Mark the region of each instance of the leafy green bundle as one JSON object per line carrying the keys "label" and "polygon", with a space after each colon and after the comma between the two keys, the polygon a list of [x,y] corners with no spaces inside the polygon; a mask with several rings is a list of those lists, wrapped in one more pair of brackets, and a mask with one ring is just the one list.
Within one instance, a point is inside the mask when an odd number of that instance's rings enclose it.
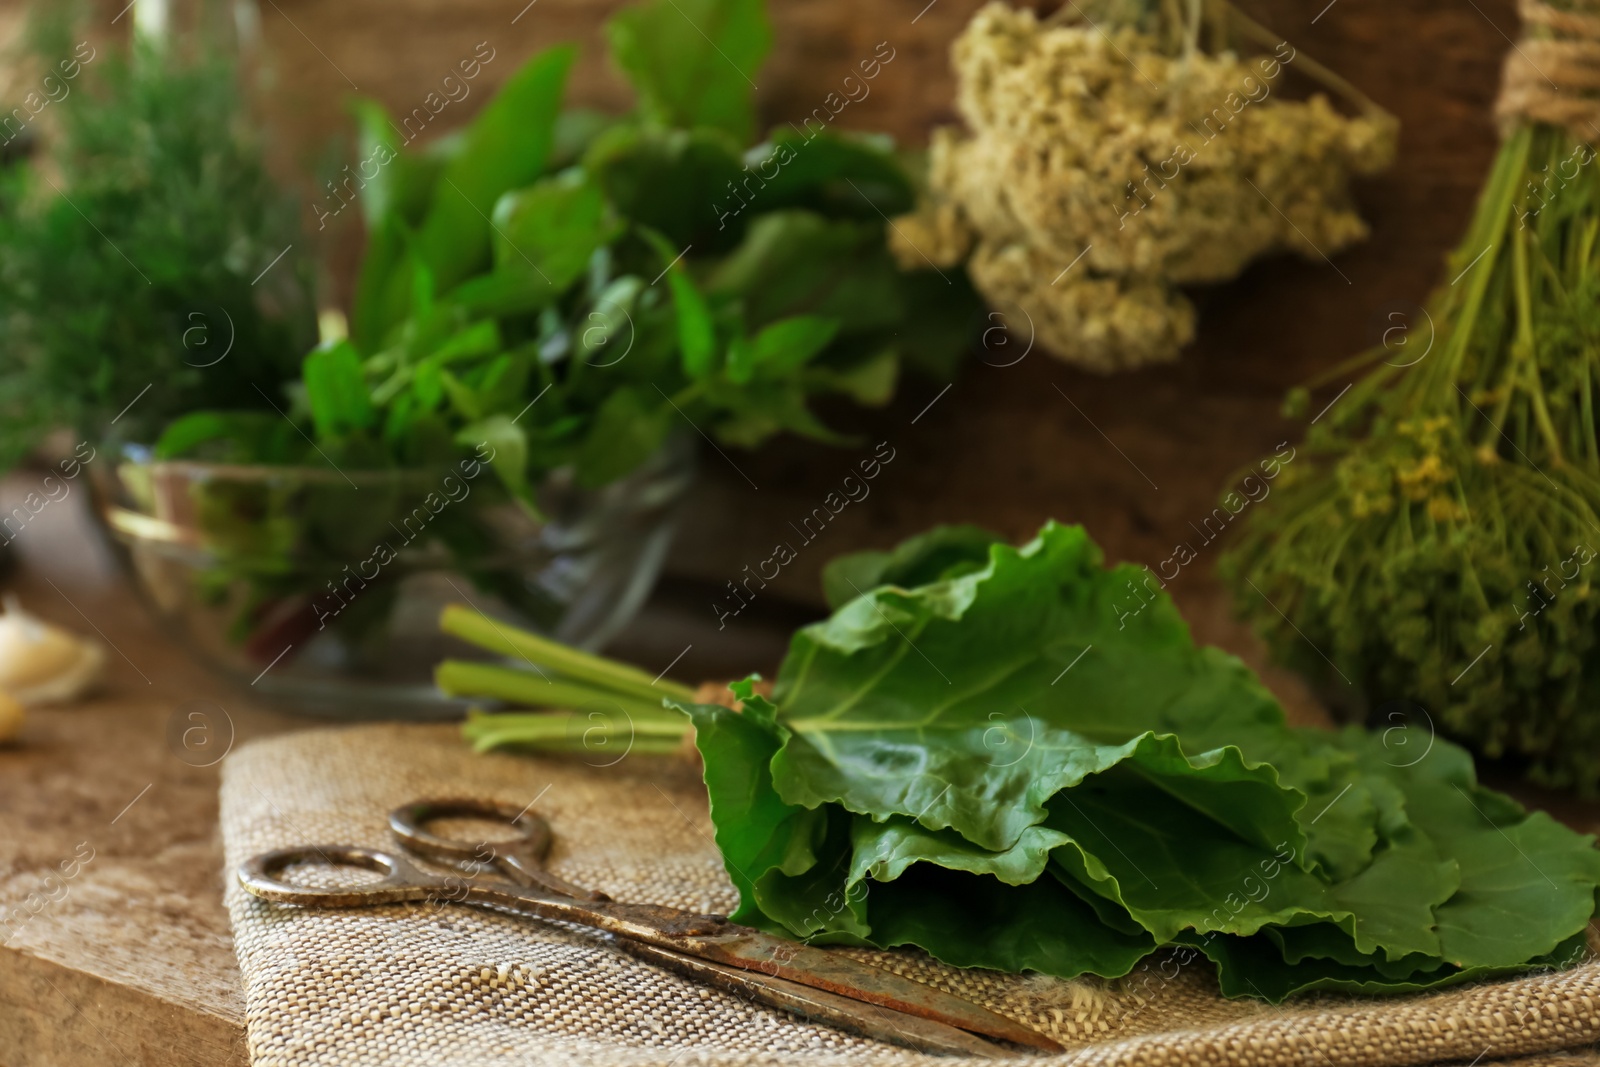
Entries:
{"label": "leafy green bundle", "polygon": [[77,42],[58,12],[34,22],[28,52],[51,73],[44,85],[55,103],[47,108],[36,91],[7,116],[6,137],[17,137],[17,116],[39,111],[31,126],[54,125],[49,172],[23,164],[0,178],[0,470],[8,468],[63,424],[96,443],[113,431],[130,440],[151,441],[171,419],[202,406],[271,410],[253,383],[270,388],[294,374],[299,354],[316,338],[310,279],[293,258],[260,276],[298,237],[293,205],[269,177],[243,112],[232,65],[209,50],[201,59],[182,59],[139,37],[125,54]]}
{"label": "leafy green bundle", "polygon": [[[1303,458],[1284,472],[1269,503],[1254,509],[1223,565],[1240,605],[1284,661],[1327,683],[1336,697],[1352,683],[1368,705],[1402,698],[1422,705],[1446,731],[1493,757],[1511,757],[1538,781],[1600,791],[1600,653],[1600,606],[1592,563],[1600,546],[1600,443],[1595,418],[1600,366],[1600,179],[1593,149],[1555,125],[1524,125],[1505,141],[1448,274],[1404,346],[1380,347],[1320,377],[1336,384],[1356,369],[1371,368],[1309,428]],[[1305,415],[1310,404],[1303,389],[1291,396],[1290,410]]]}
{"label": "leafy green bundle", "polygon": [[[1081,528],[1051,524],[1020,549],[971,528],[941,529],[889,552],[849,557],[829,567],[834,615],[797,633],[768,700],[738,682],[743,711],[670,698],[693,721],[721,853],[742,900],[736,920],[816,942],[918,946],[952,965],[1120,977],[1160,946],[1180,946],[1214,960],[1224,993],[1279,999],[1312,988],[1387,994],[1568,960],[1580,951],[1600,880],[1600,855],[1587,839],[1477,784],[1469,756],[1440,739],[1290,729],[1277,702],[1238,659],[1195,644],[1165,595],[1131,617],[1116,605],[1143,572],[1128,564],[1109,569]],[[553,741],[571,716],[479,716],[467,728],[482,746]],[[603,670],[548,661],[558,676],[548,682],[502,667],[494,695],[538,701],[541,684],[621,692]],[[441,685],[472,689],[449,663],[440,668]],[[659,746],[664,724],[647,718],[638,733]],[[516,651],[538,662],[539,647],[519,644]],[[503,632],[484,643],[512,651]]]}
{"label": "leafy green bundle", "polygon": [[[814,395],[834,392],[871,405],[889,399],[903,356],[946,369],[965,347],[975,301],[958,276],[900,272],[884,247],[885,218],[912,205],[913,188],[885,140],[834,134],[816,124],[783,130],[750,147],[755,119],[750,80],[771,44],[762,0],[655,0],[620,12],[607,26],[614,61],[636,88],[639,108],[620,118],[560,109],[563,83],[575,53],[565,46],[539,54],[515,74],[461,134],[416,151],[402,143],[404,131],[374,103],[360,106],[364,158],[360,197],[368,216],[369,243],[345,339],[328,342],[307,356],[294,414],[315,426],[316,448],[337,463],[371,467],[447,462],[480,441],[493,444],[497,474],[528,504],[541,474],[571,465],[581,486],[601,486],[637,468],[672,435],[704,431],[724,443],[750,447],[780,430],[836,441],[808,405]],[[273,462],[316,461],[305,440],[254,419],[207,412],[175,424],[160,445],[161,455],[204,454]]]}

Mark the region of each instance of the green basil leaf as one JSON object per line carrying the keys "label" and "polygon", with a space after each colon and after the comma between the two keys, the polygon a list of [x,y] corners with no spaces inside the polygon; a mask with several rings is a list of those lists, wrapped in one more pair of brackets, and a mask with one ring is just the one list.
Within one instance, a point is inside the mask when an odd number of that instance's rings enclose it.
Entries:
{"label": "green basil leaf", "polygon": [[765,142],[746,153],[747,168],[755,178],[750,203],[756,210],[767,211],[801,207],[828,215],[854,217],[871,221],[906,213],[915,206],[915,189],[903,165],[895,158],[892,141],[884,136],[827,133],[811,122],[801,127],[778,127]]}
{"label": "green basil leaf", "polygon": [[357,182],[364,216],[370,229],[391,215],[410,227],[422,221],[444,169],[444,159],[435,154],[405,151],[400,130],[385,109],[375,101],[363,99],[355,102],[352,109],[357,120],[359,159],[350,169]]}
{"label": "green basil leaf", "polygon": [[728,226],[726,205],[744,174],[737,141],[717,129],[680,130],[645,127],[618,127],[604,133],[585,156],[585,165],[620,214],[665,235],[679,250],[694,244],[704,253],[733,243],[741,229]]}
{"label": "green basil leaf", "polygon": [[667,277],[677,315],[677,328],[683,372],[692,380],[704,378],[713,368],[717,353],[715,330],[711,313],[705,299],[685,271],[675,268],[668,268]]}
{"label": "green basil leaf", "polygon": [[1006,366],[1025,358],[1033,340],[1032,325],[1023,314],[1022,321],[1009,321],[1000,312],[989,312],[964,271],[928,269],[902,272],[897,279],[902,319],[893,332],[894,342],[906,363],[934,380],[949,381],[955,376],[961,360],[972,351],[981,334],[992,354],[986,357],[993,365]]}
{"label": "green basil leaf", "polygon": [[462,428],[454,437],[457,444],[474,450],[479,460],[487,460],[499,479],[517,500],[530,510],[537,510],[533,492],[528,480],[528,442],[523,430],[518,427],[514,417],[503,414],[496,414]]}
{"label": "green basil leaf", "polygon": [[306,356],[302,368],[306,394],[317,436],[321,438],[331,438],[376,425],[376,410],[372,404],[360,357],[353,345],[346,340],[316,348]]}
{"label": "green basil leaf", "polygon": [[885,348],[851,366],[837,368],[830,366],[812,367],[804,376],[805,383],[819,391],[840,393],[865,406],[882,406],[892,398],[899,379],[900,357],[893,348]]}
{"label": "green basil leaf", "polygon": [[747,325],[754,329],[785,317],[808,313],[838,320],[841,334],[895,327],[901,320],[903,302],[898,271],[882,243],[882,224],[827,219],[809,211],[789,210],[760,215],[751,220],[742,243],[712,272],[707,284],[708,292],[743,300]]}
{"label": "green basil leaf", "polygon": [[369,228],[367,248],[358,276],[350,318],[351,336],[364,346],[375,347],[387,342],[392,327],[403,319],[410,304],[411,269],[409,265],[409,242],[404,224],[395,214],[387,214],[375,220]]}
{"label": "green basil leaf", "polygon": [[484,411],[477,394],[454,374],[447,370],[441,369],[439,375],[441,384],[450,401],[451,406],[463,419],[474,420],[482,418]]}
{"label": "green basil leaf", "polygon": [[724,131],[747,144],[754,130],[754,77],[771,46],[772,35],[763,0],[650,0],[624,9],[605,24],[613,60],[635,89],[643,115],[660,125],[682,127],[710,127]]}
{"label": "green basil leaf", "polygon": [[577,454],[577,479],[580,485],[591,487],[603,485],[633,471],[662,447],[677,413],[651,391],[649,396],[631,387],[623,387],[612,392],[600,406]]}
{"label": "green basil leaf", "polygon": [[549,306],[559,293],[546,281],[527,269],[510,266],[467,279],[449,293],[446,300],[472,315],[510,316],[530,314]]}
{"label": "green basil leaf", "polygon": [[838,322],[818,316],[795,316],[769,325],[746,343],[730,347],[726,372],[729,380],[739,384],[746,384],[759,374],[766,373],[776,377],[788,377],[807,363],[829,344],[838,331]]}
{"label": "green basil leaf", "polygon": [[621,232],[621,224],[609,213],[602,191],[575,170],[502,195],[493,212],[495,235],[494,259],[496,272],[503,274],[529,274],[555,298],[585,275],[594,252],[614,239]]}
{"label": "green basil leaf", "polygon": [[842,445],[851,442],[849,438],[834,431],[819,420],[810,409],[805,391],[793,382],[757,382],[743,387],[708,381],[706,392],[727,414],[715,423],[714,432],[719,441],[745,448],[753,448],[779,432],[788,431],[819,441]]}
{"label": "green basil leaf", "polygon": [[489,264],[491,249],[491,213],[502,194],[533,181],[544,169],[550,154],[565,79],[575,54],[571,47],[559,47],[539,54],[518,71],[472,121],[458,154],[447,162],[416,237],[417,256],[431,269],[438,291],[446,291]]}
{"label": "green basil leaf", "polygon": [[[223,462],[295,462],[304,446],[292,423],[275,412],[238,411],[201,411],[182,416],[168,425],[152,447],[156,459],[200,458],[202,454]],[[229,446],[221,450],[201,447],[219,444]]]}

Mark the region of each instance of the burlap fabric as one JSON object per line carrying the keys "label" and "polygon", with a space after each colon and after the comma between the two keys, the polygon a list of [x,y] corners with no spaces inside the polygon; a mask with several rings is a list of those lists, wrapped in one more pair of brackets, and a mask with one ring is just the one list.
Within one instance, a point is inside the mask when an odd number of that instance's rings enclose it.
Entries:
{"label": "burlap fabric", "polygon": [[[714,846],[704,793],[687,760],[630,756],[607,768],[574,761],[471,754],[451,727],[381,725],[289,735],[244,746],[226,761],[220,810],[228,867],[226,890],[246,996],[249,1045],[256,1067],[567,1065],[929,1065],[950,1062],[838,1033],[689,982],[623,955],[586,931],[454,905],[423,904],[354,909],[301,909],[262,902],[241,890],[231,872],[247,857],[271,848],[315,842],[391,847],[383,816],[398,804],[424,796],[481,795],[520,807],[533,803],[556,830],[550,868],[563,877],[622,899],[725,912],[736,902]],[[1159,957],[1119,982],[1069,981],[945,968],[916,953],[855,951],[856,955],[974,999],[1053,1034],[1072,1050],[1052,1064],[1291,1065],[1322,1067],[1490,1062],[1543,1053],[1538,1062],[1585,1062],[1548,1054],[1600,1042],[1600,958],[1568,971],[1402,999],[1302,998],[1282,1007],[1220,998],[1207,965]]]}

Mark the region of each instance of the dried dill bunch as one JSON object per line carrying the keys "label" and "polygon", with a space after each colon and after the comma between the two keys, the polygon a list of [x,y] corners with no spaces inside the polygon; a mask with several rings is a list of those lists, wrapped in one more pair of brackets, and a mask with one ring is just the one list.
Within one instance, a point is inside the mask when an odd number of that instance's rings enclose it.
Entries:
{"label": "dried dill bunch", "polygon": [[[1194,39],[1202,27],[1223,35],[1230,26],[1270,43],[1272,35],[1223,5],[1181,18],[1164,5],[1125,2],[1109,13],[1092,4],[1070,5],[1063,12],[1097,11],[1093,24],[1051,25],[998,2],[979,11],[952,49],[959,86],[957,104],[968,130],[937,130],[931,148],[929,193],[917,214],[898,220],[893,248],[907,264],[965,262],[977,287],[997,308],[1020,306],[1031,319],[1038,339],[1063,359],[1101,372],[1172,360],[1194,334],[1194,309],[1177,287],[1230,279],[1255,257],[1285,249],[1316,259],[1363,238],[1367,231],[1348,197],[1349,177],[1381,171],[1394,157],[1396,121],[1286,42],[1255,58],[1199,50]],[[1358,117],[1342,116],[1322,95],[1294,102],[1278,95],[1289,69],[1297,67],[1359,101]]]}
{"label": "dried dill bunch", "polygon": [[[1271,494],[1244,517],[1240,538],[1221,564],[1241,612],[1253,621],[1279,657],[1324,683],[1330,698],[1367,710],[1379,727],[1428,727],[1520,765],[1536,781],[1600,794],[1600,434],[1600,173],[1595,150],[1559,125],[1522,124],[1504,143],[1472,222],[1427,310],[1403,348],[1378,348],[1322,376],[1336,386],[1360,366],[1372,369],[1318,412],[1296,459],[1283,468]],[[1290,411],[1310,414],[1307,393],[1296,391]]]}

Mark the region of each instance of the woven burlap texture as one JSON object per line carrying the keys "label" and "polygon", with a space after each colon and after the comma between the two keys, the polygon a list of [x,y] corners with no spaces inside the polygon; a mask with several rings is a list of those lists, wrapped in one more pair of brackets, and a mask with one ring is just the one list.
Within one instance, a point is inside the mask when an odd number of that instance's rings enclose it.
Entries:
{"label": "woven burlap texture", "polygon": [[[582,1065],[627,1067],[717,1065],[930,1065],[950,1062],[842,1034],[692,983],[625,956],[589,932],[453,904],[305,909],[262,902],[243,891],[232,872],[247,858],[268,849],[315,843],[392,848],[385,813],[410,799],[476,795],[542,812],[556,832],[550,867],[563,877],[621,899],[725,913],[737,900],[720,862],[697,769],[681,758],[557,759],[471,754],[450,726],[369,725],[280,736],[243,746],[225,761],[221,799],[228,902],[243,980],[250,1051],[256,1067]],[[1600,1039],[1600,960],[1562,972],[1402,999],[1302,998],[1281,1007],[1220,998],[1207,965],[1157,956],[1120,982],[1070,981],[946,968],[915,952],[851,950],[851,954],[955,992],[1029,1023],[1062,1041],[1070,1052],[1040,1062],[1082,1065],[1292,1065],[1348,1067],[1498,1060],[1596,1044]]]}

